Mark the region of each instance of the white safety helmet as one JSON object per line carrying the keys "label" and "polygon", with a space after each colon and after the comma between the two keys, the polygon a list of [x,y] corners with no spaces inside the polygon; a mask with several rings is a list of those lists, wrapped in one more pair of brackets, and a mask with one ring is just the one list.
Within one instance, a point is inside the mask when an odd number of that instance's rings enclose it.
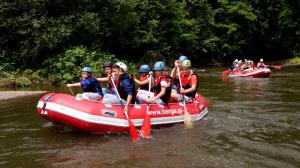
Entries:
{"label": "white safety helmet", "polygon": [[125,72],[127,72],[128,69],[125,63],[121,62],[114,63],[117,65]]}
{"label": "white safety helmet", "polygon": [[265,61],[261,58],[260,61],[261,62]]}
{"label": "white safety helmet", "polygon": [[236,59],[235,58],[234,63],[238,63],[238,59]]}
{"label": "white safety helmet", "polygon": [[239,60],[238,62],[239,64],[243,63],[242,60]]}

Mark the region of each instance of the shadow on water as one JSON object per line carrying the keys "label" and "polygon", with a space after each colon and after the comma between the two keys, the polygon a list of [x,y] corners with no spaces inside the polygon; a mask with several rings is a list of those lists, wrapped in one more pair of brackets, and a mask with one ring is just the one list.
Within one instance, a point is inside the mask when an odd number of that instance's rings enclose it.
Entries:
{"label": "shadow on water", "polygon": [[[29,97],[0,102],[0,167],[107,167],[300,167],[300,128],[299,124],[300,118],[300,75],[297,69],[291,69],[275,72],[272,78],[261,79],[247,78],[238,78],[222,80],[220,76],[221,69],[210,69],[205,72],[199,72],[200,79],[200,90],[203,96],[207,97],[212,104],[209,108],[209,114],[202,120],[196,123],[193,130],[185,130],[183,124],[152,131],[153,139],[132,143],[128,134],[101,135],[86,134],[64,126],[56,126],[41,119],[36,113],[36,104],[39,96]],[[68,90],[55,88],[47,88],[53,91],[68,92]]]}

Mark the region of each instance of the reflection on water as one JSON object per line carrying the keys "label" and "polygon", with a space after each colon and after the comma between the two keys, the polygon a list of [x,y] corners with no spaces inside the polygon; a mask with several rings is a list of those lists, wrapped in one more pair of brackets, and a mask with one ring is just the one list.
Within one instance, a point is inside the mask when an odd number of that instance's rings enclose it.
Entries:
{"label": "reflection on water", "polygon": [[[200,92],[213,103],[213,107],[210,106],[209,113],[204,119],[196,123],[194,130],[186,130],[182,124],[159,130],[154,130],[152,134],[154,139],[146,140],[136,143],[131,143],[129,135],[125,134],[113,135],[92,135],[79,132],[69,127],[57,126],[43,120],[37,115],[35,108],[38,96],[8,101],[0,102],[0,167],[299,167],[300,163],[300,94],[300,75],[296,72],[300,69],[291,69],[275,73],[272,78],[261,79],[249,78],[238,78],[222,80],[220,76],[221,69],[211,69],[206,72],[200,72]],[[59,91],[67,91],[62,89]]]}

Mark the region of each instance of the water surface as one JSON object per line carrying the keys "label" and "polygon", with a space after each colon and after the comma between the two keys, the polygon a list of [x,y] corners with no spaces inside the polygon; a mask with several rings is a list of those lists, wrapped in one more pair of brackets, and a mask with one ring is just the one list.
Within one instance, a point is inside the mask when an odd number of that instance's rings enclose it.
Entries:
{"label": "water surface", "polygon": [[[245,78],[223,79],[219,76],[222,69],[209,69],[205,72],[199,73],[200,79],[200,90],[202,94],[210,99],[210,106],[208,115],[202,120],[196,123],[193,130],[186,130],[182,124],[159,130],[154,130],[152,134],[154,138],[150,140],[144,140],[138,143],[132,143],[128,134],[112,135],[92,135],[79,132],[68,127],[56,126],[40,118],[36,112],[36,104],[40,96],[29,97],[0,102],[0,167],[22,167],[26,168],[45,167],[154,167],[274,167],[300,167],[300,77],[299,68],[292,68],[274,72],[271,78],[259,79]],[[41,87],[28,90],[52,90],[67,91],[62,88]]]}

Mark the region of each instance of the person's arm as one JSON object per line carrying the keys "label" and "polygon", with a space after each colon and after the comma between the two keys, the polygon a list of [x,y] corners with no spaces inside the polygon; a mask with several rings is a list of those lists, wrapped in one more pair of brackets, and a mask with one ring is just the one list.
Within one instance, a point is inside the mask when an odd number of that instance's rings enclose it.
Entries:
{"label": "person's arm", "polygon": [[171,77],[174,78],[178,78],[179,73],[178,75],[177,72],[177,67],[179,66],[179,62],[177,59],[174,64],[175,66],[172,71],[171,73]]}
{"label": "person's arm", "polygon": [[80,87],[81,85],[81,83],[79,81],[78,83],[68,84],[65,86],[70,87]]}
{"label": "person's arm", "polygon": [[185,94],[190,93],[195,91],[196,89],[197,84],[194,84],[190,87],[192,88],[186,89],[182,89],[184,88],[180,89],[180,93]]}
{"label": "person's arm", "polygon": [[107,77],[97,78],[96,79],[100,82],[108,82],[110,79],[108,75]]}
{"label": "person's arm", "polygon": [[124,111],[127,112],[128,110],[128,105],[131,103],[132,99],[132,95],[128,95],[127,98],[126,104],[124,108]]}
{"label": "person's arm", "polygon": [[149,102],[153,102],[158,99],[162,97],[166,92],[166,88],[162,87],[164,88],[161,88],[161,90],[159,94],[149,100]]}
{"label": "person's arm", "polygon": [[134,90],[134,89],[129,80],[130,79],[126,79],[122,81],[122,84],[124,88],[124,90],[127,94],[128,95],[127,97],[126,104],[124,108],[124,112],[125,110],[127,113],[128,107],[128,106],[131,102],[132,101],[132,97]]}
{"label": "person's arm", "polygon": [[191,88],[185,89],[181,88],[183,89],[180,89],[180,93],[183,94],[185,94],[193,92],[197,89],[197,81],[198,83],[197,78],[194,74],[191,78],[192,82],[191,81],[192,85],[191,83]]}
{"label": "person's arm", "polygon": [[135,83],[137,83],[139,85],[144,85],[149,83],[149,79],[151,78],[146,79],[148,80],[141,81],[135,78],[134,79]]}

